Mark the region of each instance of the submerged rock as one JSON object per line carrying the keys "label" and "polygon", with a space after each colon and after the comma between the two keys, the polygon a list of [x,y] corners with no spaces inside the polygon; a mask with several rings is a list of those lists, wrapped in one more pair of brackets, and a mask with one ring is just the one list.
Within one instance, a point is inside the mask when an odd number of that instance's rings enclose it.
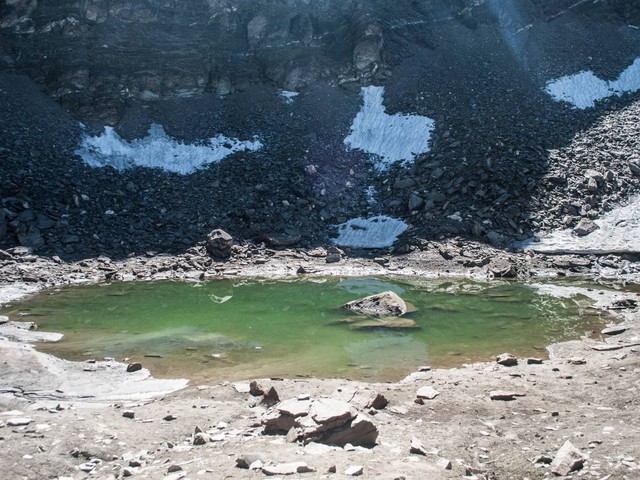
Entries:
{"label": "submerged rock", "polygon": [[389,329],[407,329],[418,328],[416,323],[414,320],[406,318],[385,318],[381,319],[373,319],[352,323],[351,328],[355,330],[364,330],[380,328]]}
{"label": "submerged rock", "polygon": [[399,317],[407,313],[408,309],[407,305],[404,300],[395,293],[391,291],[386,291],[381,293],[369,296],[343,304],[343,308],[356,314],[379,318]]}

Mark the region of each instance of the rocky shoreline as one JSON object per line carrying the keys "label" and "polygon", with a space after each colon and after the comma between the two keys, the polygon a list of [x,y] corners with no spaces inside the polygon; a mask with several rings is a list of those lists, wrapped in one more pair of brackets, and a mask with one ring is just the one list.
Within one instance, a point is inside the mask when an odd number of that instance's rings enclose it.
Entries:
{"label": "rocky shoreline", "polygon": [[[638,308],[616,310],[622,323],[599,338],[574,341],[550,346],[548,360],[515,358],[445,370],[423,368],[400,382],[372,384],[339,379],[258,379],[252,388],[246,379],[214,385],[192,385],[169,394],[184,384],[150,380],[146,371],[127,373],[127,365],[110,362],[82,363],[58,361],[21,343],[38,341],[27,329],[17,343],[3,340],[0,350],[4,363],[0,399],[0,441],[3,447],[3,471],[12,478],[262,478],[272,476],[295,478],[346,478],[353,476],[392,478],[541,478],[555,473],[590,478],[633,478],[639,474],[640,432],[636,426],[640,339]],[[32,255],[22,247],[3,253],[1,303],[15,296],[58,285],[86,282],[175,279],[185,281],[245,276],[340,275],[410,275],[483,278],[497,277],[544,278],[561,275],[592,277],[602,258],[506,253],[485,246],[452,242],[433,243],[422,251],[399,256],[356,256],[341,253],[339,261],[328,263],[329,249],[279,251],[246,245],[235,246],[228,260],[212,260],[203,244],[185,255],[136,257],[114,263],[105,258],[69,263]],[[305,401],[331,407],[328,414],[341,436],[285,432],[268,426],[291,408],[307,408]],[[361,430],[347,427],[357,420],[376,429],[375,445],[358,446]],[[601,309],[634,295],[621,292],[599,301]],[[298,432],[311,431],[303,410]],[[635,264],[622,262],[619,269],[633,270]],[[336,446],[335,438],[349,439]]]}

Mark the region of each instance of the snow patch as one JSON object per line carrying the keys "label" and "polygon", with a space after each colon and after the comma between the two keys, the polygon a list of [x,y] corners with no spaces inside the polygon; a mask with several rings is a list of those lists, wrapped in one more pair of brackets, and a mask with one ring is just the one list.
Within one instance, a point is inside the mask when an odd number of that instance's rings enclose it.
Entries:
{"label": "snow patch", "polygon": [[571,230],[564,230],[553,232],[539,239],[534,239],[521,242],[518,246],[525,249],[545,253],[569,253],[592,254],[627,253],[640,253],[640,197],[636,197],[630,201],[629,205],[616,208],[599,219],[594,221],[599,228],[586,236],[580,237],[573,235]]}
{"label": "snow patch", "polygon": [[377,170],[385,170],[390,164],[400,161],[413,161],[418,154],[425,153],[430,150],[429,143],[435,124],[434,120],[423,116],[398,114],[392,115],[387,114],[383,105],[384,95],[384,87],[371,86],[362,89],[364,104],[351,125],[350,133],[343,141],[348,148],[362,151],[373,154],[379,157],[375,165]]}
{"label": "snow patch", "polygon": [[280,95],[283,99],[286,104],[289,105],[293,104],[294,100],[299,94],[299,92],[289,91],[280,91]]}
{"label": "snow patch", "polygon": [[640,56],[629,67],[624,70],[616,80],[606,81],[599,78],[591,71],[583,71],[573,75],[565,76],[547,83],[545,91],[557,101],[565,101],[579,109],[594,108],[595,102],[615,95],[620,96],[625,93],[632,93],[640,90]]}
{"label": "snow patch", "polygon": [[358,218],[350,220],[338,226],[339,237],[334,240],[335,245],[345,247],[375,249],[391,247],[398,237],[407,230],[408,226],[405,222],[386,216],[381,215],[367,218]]}
{"label": "snow patch", "polygon": [[97,136],[84,135],[80,148],[74,152],[81,157],[89,166],[97,168],[111,166],[121,171],[137,167],[159,168],[169,172],[185,175],[193,173],[209,164],[219,162],[226,157],[232,154],[243,151],[258,151],[263,145],[256,137],[251,141],[244,141],[219,135],[209,139],[207,144],[186,144],[178,141],[167,135],[163,127],[158,124],[152,124],[146,137],[129,142],[121,138],[112,127],[105,127],[104,134]]}

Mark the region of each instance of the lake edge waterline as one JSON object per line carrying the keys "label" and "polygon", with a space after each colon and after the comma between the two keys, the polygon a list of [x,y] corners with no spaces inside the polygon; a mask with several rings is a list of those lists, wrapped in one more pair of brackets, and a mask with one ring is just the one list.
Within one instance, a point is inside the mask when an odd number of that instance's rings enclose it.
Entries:
{"label": "lake edge waterline", "polygon": [[[293,377],[304,376],[310,376],[322,378],[338,376],[338,377],[357,378],[374,381],[379,380],[392,381],[397,380],[424,364],[431,364],[435,367],[459,367],[466,363],[473,363],[480,360],[490,360],[492,355],[476,355],[459,358],[456,352],[452,352],[453,361],[445,363],[437,361],[433,362],[426,358],[422,361],[415,361],[409,365],[404,366],[400,371],[396,371],[386,376],[378,374],[372,375],[368,366],[355,362],[353,366],[358,365],[361,371],[352,368],[351,372],[347,374],[328,375],[320,371],[302,372],[291,370],[285,370],[265,375],[260,375],[261,370],[251,369],[236,369],[232,377],[237,379],[237,375],[247,378],[258,376],[287,376]],[[173,377],[177,371],[163,368],[157,364],[162,362],[157,356],[163,357],[150,349],[145,354],[151,356],[136,355],[135,360],[140,361],[146,366],[150,367],[156,376]],[[474,282],[476,286],[480,284],[484,288],[493,288],[506,285],[513,285],[513,282],[502,281]],[[546,356],[546,344],[555,342],[541,341],[537,349],[525,353],[534,356]],[[317,282],[338,281],[336,277],[313,277],[310,281],[308,278],[306,284],[313,284]],[[403,276],[393,277],[386,276],[382,279],[388,280],[393,279],[395,283],[408,281],[408,277]],[[206,358],[206,363],[216,362],[220,363],[226,361],[223,354],[219,357]],[[58,345],[39,347],[44,351],[59,353]],[[301,279],[291,278],[284,284],[300,284]],[[273,284],[273,280],[259,279],[254,281],[260,283]],[[434,280],[420,278],[419,281],[423,283],[433,283]],[[157,282],[133,282],[138,285],[144,284],[149,285]],[[359,280],[353,277],[340,277],[342,279]],[[597,325],[603,324],[606,320],[598,319]],[[241,282],[247,282],[245,277],[234,281]],[[87,356],[75,356],[76,359],[87,359]],[[129,282],[114,284],[118,286],[128,285]],[[501,353],[500,349],[492,352],[492,354]],[[175,285],[196,285],[192,284],[178,283]],[[100,284],[100,288],[104,288],[108,284]],[[220,285],[217,280],[211,284]],[[262,348],[259,354],[265,356]],[[204,376],[203,380],[213,378]],[[381,281],[379,276],[375,281]],[[233,280],[225,280],[232,283]],[[95,358],[101,358],[97,354]],[[440,282],[449,283],[442,280]],[[134,359],[131,355],[129,359]]]}

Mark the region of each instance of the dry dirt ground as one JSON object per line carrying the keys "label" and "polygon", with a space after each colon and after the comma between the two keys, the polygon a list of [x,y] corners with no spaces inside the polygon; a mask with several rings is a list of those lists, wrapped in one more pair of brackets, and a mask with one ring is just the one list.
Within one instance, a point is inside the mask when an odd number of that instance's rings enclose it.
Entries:
{"label": "dry dirt ground", "polygon": [[[36,352],[26,344],[43,332],[21,331],[9,322],[0,328],[0,438],[2,479],[73,478],[177,478],[206,479],[247,478],[347,478],[362,467],[361,478],[404,479],[477,478],[516,479],[553,477],[551,462],[568,440],[579,452],[575,468],[566,478],[623,479],[640,478],[640,322],[640,311],[631,308],[618,311],[622,333],[552,345],[548,357],[537,365],[522,357],[511,367],[492,362],[445,370],[422,369],[397,383],[363,383],[341,379],[257,379],[263,387],[275,387],[280,400],[331,398],[347,402],[379,429],[376,445],[371,448],[290,442],[285,435],[263,435],[261,419],[267,409],[260,397],[247,393],[250,378],[214,385],[193,385],[168,393],[182,383],[150,380],[145,370],[127,374],[126,365],[113,362],[69,363]],[[454,244],[440,245],[433,252],[421,252],[423,263],[409,256],[380,259],[342,260],[337,266],[294,251],[271,255],[269,263],[234,259],[217,274],[294,274],[303,262],[306,270],[321,274],[371,274],[398,273],[397,264],[410,274],[435,272],[425,268],[430,253],[438,270],[453,275],[492,275],[512,264],[517,275],[529,264],[528,274],[538,274],[557,275],[561,265],[563,274],[597,263],[588,259],[490,255],[492,261],[479,268],[465,266],[440,251],[461,252]],[[1,304],[22,293],[51,284],[101,279],[95,268],[66,265],[39,258],[17,263],[13,272],[28,278],[32,266],[45,281],[26,287],[4,271]],[[141,259],[130,259],[113,269],[127,278],[134,278],[127,268],[139,272]],[[390,403],[379,410],[366,406],[372,394],[382,394]],[[602,306],[623,299],[638,299],[638,294],[619,293],[601,301]],[[283,475],[276,466],[304,461],[292,467],[310,472]],[[252,470],[237,467],[237,458],[244,456],[249,460],[261,459]],[[417,391],[431,386],[433,399],[418,399]],[[205,444],[194,445],[195,433],[200,430],[208,434]],[[491,399],[497,390],[512,400]],[[165,259],[161,262],[184,262],[184,258]],[[145,259],[155,267],[159,259]],[[492,253],[476,251],[478,257]]]}

